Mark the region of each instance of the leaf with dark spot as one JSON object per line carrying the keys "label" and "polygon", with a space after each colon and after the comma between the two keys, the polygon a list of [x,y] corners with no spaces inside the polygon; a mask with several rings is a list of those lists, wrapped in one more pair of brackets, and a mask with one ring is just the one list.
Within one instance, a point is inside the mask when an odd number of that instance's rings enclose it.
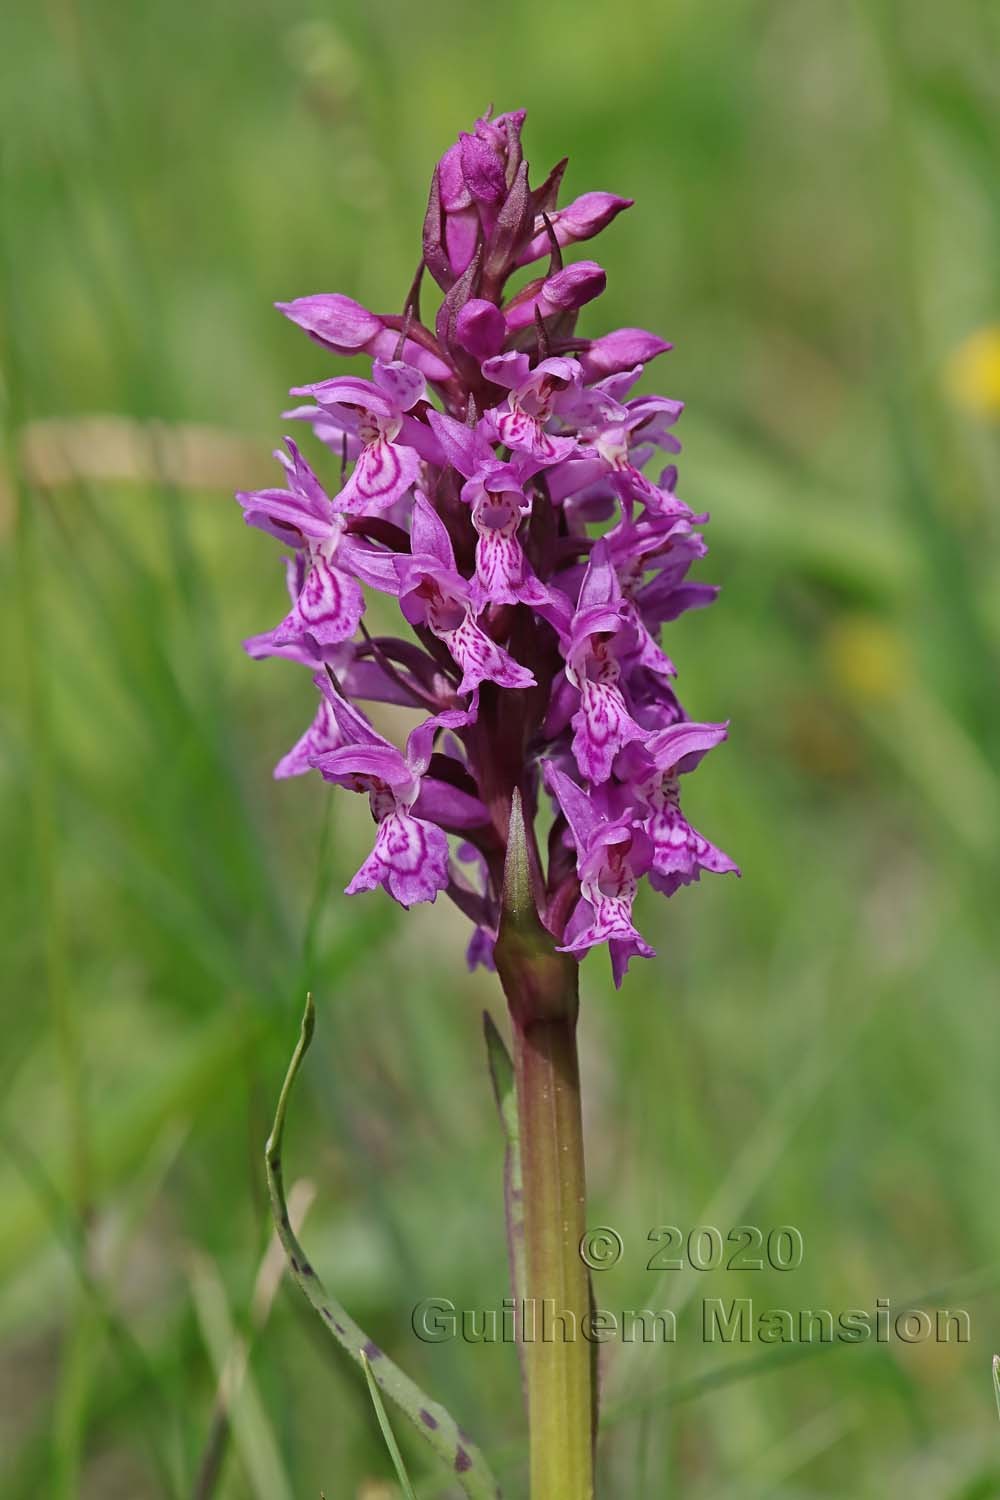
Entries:
{"label": "leaf with dark spot", "polygon": [[379,1348],[327,1291],[311,1267],[306,1273],[308,1262],[288,1220],[281,1174],[281,1151],[284,1125],[291,1091],[314,1030],[315,1008],[309,995],[299,1037],[280,1094],[272,1131],[265,1150],[265,1165],[273,1218],[293,1277],[306,1299],[350,1356],[365,1369],[369,1383],[395,1403],[444,1464],[459,1475],[463,1491],[472,1500],[494,1500],[500,1491],[481,1453],[464,1436],[447,1410],[432,1400]]}

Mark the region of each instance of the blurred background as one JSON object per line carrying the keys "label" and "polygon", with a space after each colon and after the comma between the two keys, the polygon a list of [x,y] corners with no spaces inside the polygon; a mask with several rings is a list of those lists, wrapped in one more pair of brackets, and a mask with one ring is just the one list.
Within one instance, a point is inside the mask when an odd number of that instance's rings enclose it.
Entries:
{"label": "blurred background", "polygon": [[[464,922],[440,904],[405,915],[380,893],[348,902],[339,893],[371,843],[367,808],[311,778],[275,785],[269,770],[314,712],[307,672],[245,658],[239,642],[284,612],[274,545],[243,527],[231,491],[270,482],[286,389],[340,368],[271,309],[273,300],[338,289],[381,311],[398,310],[413,273],[431,164],[488,103],[527,107],[526,148],[537,178],[568,152],[568,195],[600,187],[638,200],[594,248],[610,274],[607,296],[583,313],[583,333],[635,322],[674,340],[651,384],[685,400],[681,494],[713,515],[702,577],[724,584],[719,605],[668,627],[684,701],[696,718],[732,718],[731,740],[685,788],[691,820],[741,862],[745,876],[639,902],[639,924],[660,951],[615,994],[603,955],[584,965],[582,1030],[593,1223],[616,1226],[626,1251],[597,1287],[603,1308],[676,1308],[677,1344],[612,1348],[604,1375],[603,1494],[647,1497],[987,1497],[1000,1494],[1000,1436],[989,1361],[1000,1342],[998,939],[1000,663],[1000,9],[985,0],[940,7],[887,0],[624,0],[346,6],[291,0],[7,0],[0,28],[3,747],[0,1128],[0,1495],[384,1500],[398,1492],[362,1379],[287,1285],[253,1292],[269,1236],[261,1150],[308,986],[316,994],[319,1031],[292,1108],[285,1172],[309,1210],[302,1236],[318,1269],[360,1323],[474,1433],[513,1497],[524,1494],[524,1426],[512,1347],[416,1341],[409,1311],[424,1296],[495,1307],[506,1292],[499,1133],[484,1064],[482,1009],[503,1017],[492,976],[464,972]],[[966,1308],[971,1342],[806,1347],[704,1345],[698,1308],[709,1295],[789,1308]],[[805,1256],[795,1272],[648,1272],[651,1227],[798,1226]],[[250,1358],[227,1432],[213,1415],[220,1372],[242,1340]],[[396,1424],[420,1495],[450,1493],[431,1457]]]}

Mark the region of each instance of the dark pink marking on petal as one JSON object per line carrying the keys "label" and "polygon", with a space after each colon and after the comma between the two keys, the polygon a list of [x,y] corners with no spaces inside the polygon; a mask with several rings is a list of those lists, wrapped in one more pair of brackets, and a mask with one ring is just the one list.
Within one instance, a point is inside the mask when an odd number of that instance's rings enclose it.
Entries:
{"label": "dark pink marking on petal", "polygon": [[400,477],[401,465],[396,451],[392,444],[384,439],[380,439],[367,447],[359,460],[354,477],[358,493],[370,501],[376,501],[392,490]]}
{"label": "dark pink marking on petal", "polygon": [[323,645],[337,644],[353,635],[364,608],[364,599],[359,585],[350,575],[337,568],[324,558],[315,557],[305,578],[293,611],[276,633],[279,640],[284,640],[286,633],[292,637],[302,634],[311,635]]}

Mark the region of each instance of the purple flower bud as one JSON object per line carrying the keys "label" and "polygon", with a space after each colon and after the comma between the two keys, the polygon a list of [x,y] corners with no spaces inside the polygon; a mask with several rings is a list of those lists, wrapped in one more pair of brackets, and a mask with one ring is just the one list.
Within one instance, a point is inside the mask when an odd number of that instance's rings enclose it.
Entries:
{"label": "purple flower bud", "polygon": [[[590,239],[602,231],[619,213],[633,205],[633,200],[604,192],[590,192],[582,195],[564,208],[549,215],[549,223],[559,246],[563,247]],[[551,238],[540,216],[535,224],[532,238],[517,259],[517,266],[527,265],[550,252]]]}
{"label": "purple flower bud", "polygon": [[480,299],[473,299],[466,303],[457,316],[455,328],[455,340],[480,363],[500,352],[506,333],[506,323],[503,315],[493,303]]}
{"label": "purple flower bud", "polygon": [[491,111],[476,121],[475,134],[490,144],[494,150],[507,164],[516,154],[516,165],[520,163],[520,138],[527,111],[520,109],[493,117]]}
{"label": "purple flower bud", "polygon": [[477,136],[463,133],[460,138],[460,170],[466,188],[471,197],[490,210],[495,211],[506,195],[505,160],[488,141]]}
{"label": "purple flower bud", "polygon": [[[472,260],[480,232],[480,220],[471,191],[463,176],[461,144],[455,144],[443,157],[437,170],[442,221],[442,232],[444,256],[452,280],[460,276]],[[432,260],[429,267],[439,280]]]}
{"label": "purple flower bud", "polygon": [[588,349],[580,355],[585,381],[589,384],[642,364],[671,349],[672,345],[653,334],[637,328],[622,328],[591,342]]}
{"label": "purple flower bud", "polygon": [[535,322],[536,314],[545,317],[575,311],[603,293],[606,285],[606,273],[596,262],[582,261],[566,267],[536,286],[527,288],[504,309],[508,330],[512,332],[528,327]]}
{"label": "purple flower bud", "polygon": [[478,120],[472,133],[463,132],[458,141],[446,151],[435,171],[424,229],[424,258],[433,276],[446,292],[471,263],[479,240],[490,240],[520,164],[520,134],[525,115],[520,111],[494,118],[487,116]]}
{"label": "purple flower bud", "polygon": [[549,313],[576,310],[603,293],[606,285],[606,273],[596,262],[582,261],[569,266],[547,279],[539,296],[539,307],[543,317]]}
{"label": "purple flower bud", "polygon": [[[387,360],[392,360],[399,341],[399,335],[388,328],[380,318],[349,297],[335,293],[306,296],[287,303],[277,302],[275,306],[320,345],[339,355],[353,355],[364,353]],[[452,373],[448,365],[432,353],[411,340],[407,340],[403,353],[406,360],[434,381],[445,381]]]}
{"label": "purple flower bud", "polygon": [[288,303],[279,302],[274,305],[319,344],[340,355],[351,355],[369,350],[371,343],[383,329],[380,319],[351,298],[339,293],[312,295],[298,298]]}

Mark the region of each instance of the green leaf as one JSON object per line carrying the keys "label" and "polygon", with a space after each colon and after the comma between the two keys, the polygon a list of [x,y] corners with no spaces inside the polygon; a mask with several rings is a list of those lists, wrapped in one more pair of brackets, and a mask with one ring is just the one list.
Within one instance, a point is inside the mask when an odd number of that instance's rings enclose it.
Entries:
{"label": "green leaf", "polygon": [[[513,1063],[505,1044],[490,1014],[484,1011],[483,1020],[489,1069],[498,1112],[505,1139],[504,1188],[505,1212],[512,1294],[518,1311],[522,1306],[526,1291],[525,1245],[523,1185],[520,1144],[520,1132]],[[517,1345],[524,1380],[524,1348],[519,1338]]]}
{"label": "green leaf", "polygon": [[282,1087],[271,1133],[265,1149],[265,1166],[274,1222],[293,1278],[330,1333],[362,1368],[367,1368],[380,1391],[391,1398],[442,1461],[447,1464],[470,1500],[496,1500],[501,1492],[479,1449],[468,1440],[446,1409],[429,1398],[368,1336],[324,1287],[307,1258],[290,1224],[284,1191],[281,1155],[285,1119],[290,1095],[302,1061],[311,1042],[315,1025],[315,1008],[311,994],[307,998],[300,1034]]}
{"label": "green leaf", "polygon": [[512,797],[504,871],[503,902],[505,923],[523,938],[536,938],[546,947],[550,942],[538,916],[534,895],[526,828],[520,791],[515,788]]}
{"label": "green leaf", "polygon": [[501,917],[495,951],[496,966],[512,1015],[522,1022],[575,1016],[577,1007],[577,963],[571,956],[557,951],[554,938],[541,921],[536,900],[532,854],[537,862],[533,830],[526,824],[520,792],[515,788],[512,796],[504,871]]}

